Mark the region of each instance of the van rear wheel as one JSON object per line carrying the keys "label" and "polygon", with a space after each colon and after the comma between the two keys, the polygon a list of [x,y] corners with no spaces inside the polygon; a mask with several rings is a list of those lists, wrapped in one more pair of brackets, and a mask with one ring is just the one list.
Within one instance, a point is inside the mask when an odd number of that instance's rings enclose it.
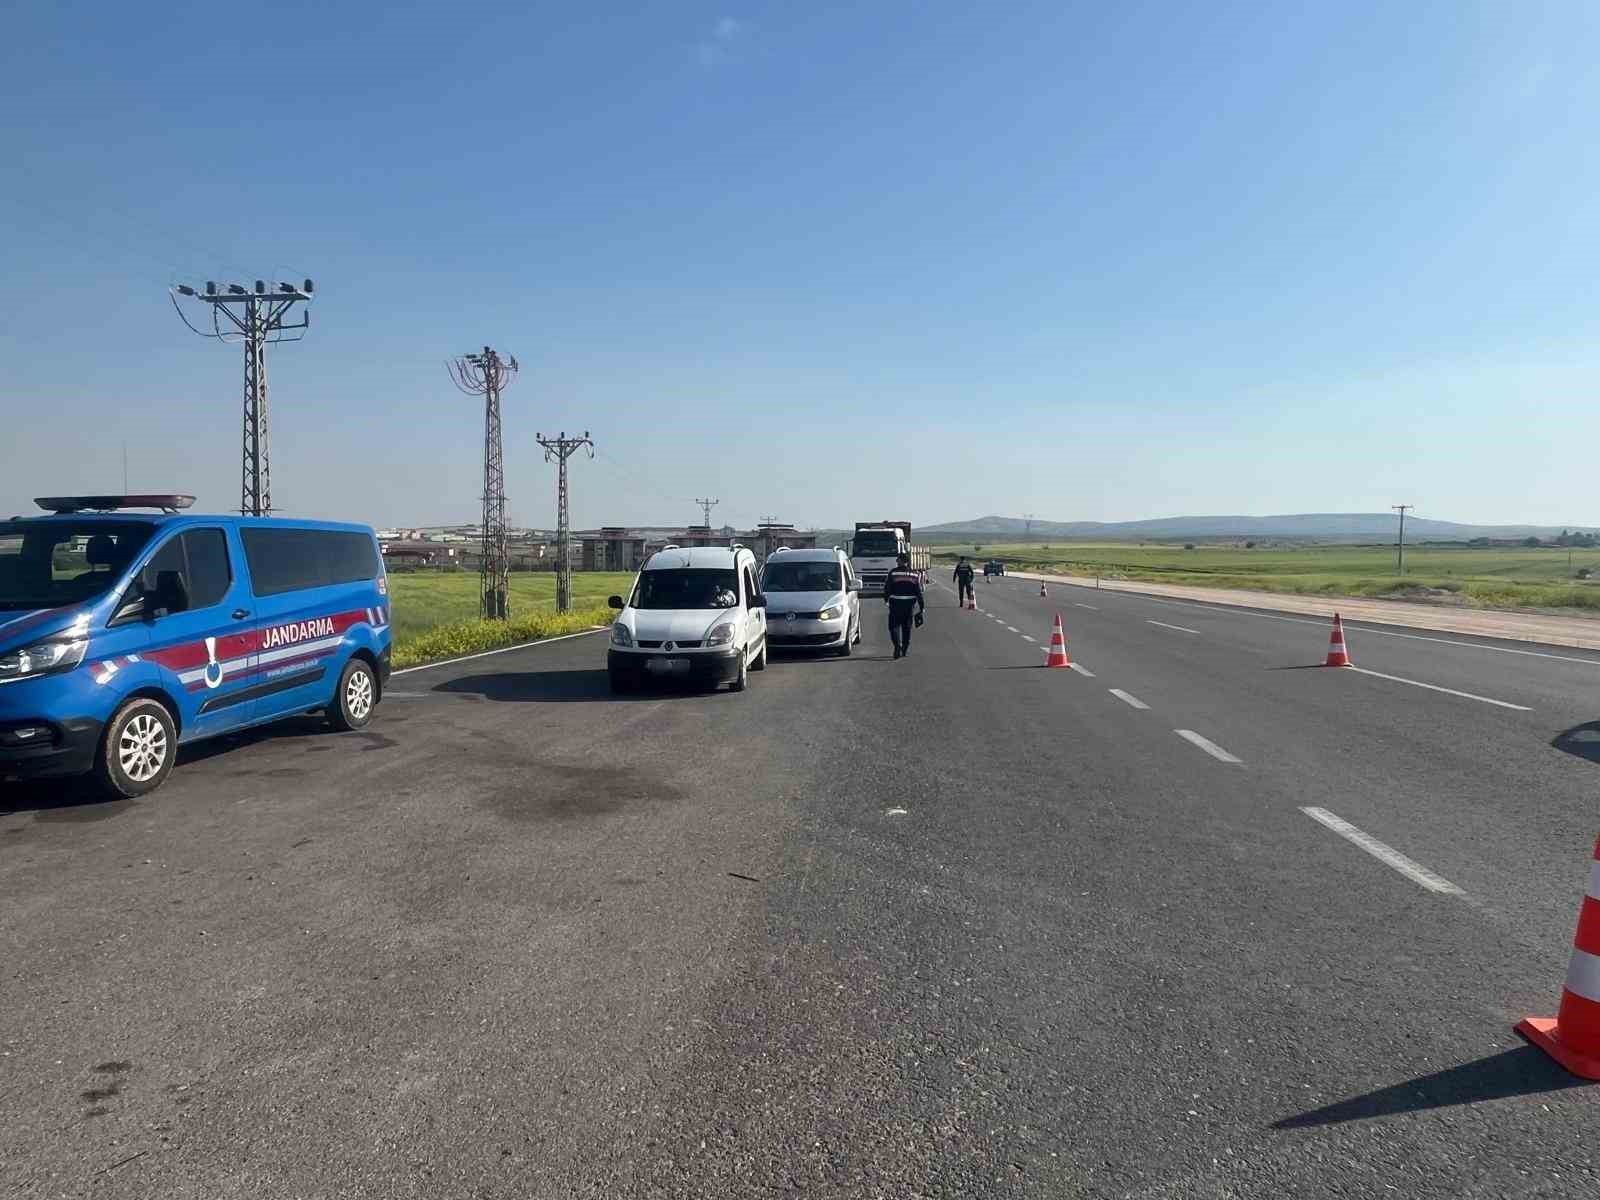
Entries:
{"label": "van rear wheel", "polygon": [[169,711],[158,701],[144,696],[128,700],[117,710],[106,727],[95,762],[94,777],[102,790],[116,798],[131,798],[151,793],[164,782],[175,762],[177,743],[176,726]]}
{"label": "van rear wheel", "polygon": [[369,724],[378,700],[378,690],[376,678],[369,664],[361,658],[353,658],[346,663],[342,672],[332,701],[325,712],[334,729],[343,732],[358,730]]}

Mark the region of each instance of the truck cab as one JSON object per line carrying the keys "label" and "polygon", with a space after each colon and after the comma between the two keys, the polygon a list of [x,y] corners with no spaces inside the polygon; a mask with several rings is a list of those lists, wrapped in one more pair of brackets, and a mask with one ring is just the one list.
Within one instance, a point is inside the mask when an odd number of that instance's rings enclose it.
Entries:
{"label": "truck cab", "polygon": [[850,553],[851,564],[860,581],[863,595],[882,595],[886,578],[894,568],[899,555],[908,552],[910,526],[909,522],[882,521],[857,523]]}

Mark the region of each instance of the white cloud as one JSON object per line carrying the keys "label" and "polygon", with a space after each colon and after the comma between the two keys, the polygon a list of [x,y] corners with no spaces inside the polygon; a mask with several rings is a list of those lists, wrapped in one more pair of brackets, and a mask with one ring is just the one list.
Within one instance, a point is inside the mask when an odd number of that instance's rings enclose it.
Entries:
{"label": "white cloud", "polygon": [[731,61],[736,44],[745,38],[750,29],[749,23],[730,16],[722,16],[711,27],[696,43],[696,55],[702,65],[708,67]]}

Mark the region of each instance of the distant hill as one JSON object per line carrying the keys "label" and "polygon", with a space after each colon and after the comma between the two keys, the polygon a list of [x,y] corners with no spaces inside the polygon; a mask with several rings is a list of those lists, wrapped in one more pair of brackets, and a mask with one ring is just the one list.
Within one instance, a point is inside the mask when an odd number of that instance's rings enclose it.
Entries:
{"label": "distant hill", "polygon": [[[1058,522],[1034,520],[1030,525],[1034,537],[1120,540],[1134,538],[1252,537],[1316,538],[1348,540],[1394,538],[1397,525],[1397,514],[1391,513],[1327,513],[1317,514],[1184,516],[1119,522]],[[1409,516],[1406,523],[1407,540],[1463,540],[1480,537],[1498,538],[1549,537],[1560,534],[1561,526],[1509,525],[1473,525]],[[972,520],[921,527],[920,532],[934,534],[1024,535],[1030,527],[1025,519],[991,515]]]}

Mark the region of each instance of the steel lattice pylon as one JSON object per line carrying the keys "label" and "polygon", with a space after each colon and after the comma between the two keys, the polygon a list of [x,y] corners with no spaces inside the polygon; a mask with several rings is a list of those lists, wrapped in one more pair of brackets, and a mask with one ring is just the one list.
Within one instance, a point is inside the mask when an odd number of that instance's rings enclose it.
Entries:
{"label": "steel lattice pylon", "polygon": [[[222,341],[242,340],[245,352],[240,512],[245,515],[266,516],[273,510],[270,471],[270,429],[265,348],[271,343],[299,340],[310,326],[308,311],[299,324],[286,324],[284,318],[296,304],[309,303],[314,288],[309,278],[300,286],[279,282],[269,291],[264,281],[256,280],[253,292],[242,285],[206,282],[203,294],[187,284],[172,288],[174,306],[193,332]],[[190,323],[176,303],[179,295],[204,301],[211,307],[213,330],[209,334]],[[224,316],[232,329],[223,329]]]}
{"label": "steel lattice pylon", "polygon": [[485,397],[485,424],[483,460],[482,531],[480,574],[480,614],[484,619],[509,620],[509,560],[504,483],[502,429],[500,393],[519,369],[515,356],[503,358],[487,345],[480,354],[471,354],[448,363],[452,377],[463,392]]}
{"label": "steel lattice pylon", "polygon": [[245,383],[243,418],[243,457],[241,481],[241,514],[269,516],[272,510],[270,472],[270,439],[263,316],[260,305],[252,297],[246,306]]}
{"label": "steel lattice pylon", "polygon": [[557,612],[571,612],[570,524],[567,459],[579,449],[587,447],[591,457],[595,454],[588,430],[580,437],[568,438],[563,431],[557,437],[548,439],[537,433],[535,438],[545,449],[547,461],[556,461],[558,465],[558,480],[556,590]]}

